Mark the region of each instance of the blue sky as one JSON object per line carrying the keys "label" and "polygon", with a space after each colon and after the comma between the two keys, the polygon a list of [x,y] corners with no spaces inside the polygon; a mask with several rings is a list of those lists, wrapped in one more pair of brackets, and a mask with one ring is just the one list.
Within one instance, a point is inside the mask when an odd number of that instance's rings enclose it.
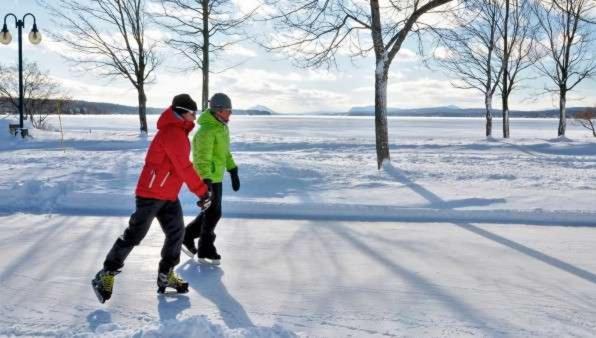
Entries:
{"label": "blue sky", "polygon": [[[236,108],[247,108],[257,105],[263,105],[284,113],[294,113],[318,111],[346,111],[354,106],[372,105],[374,101],[373,90],[374,60],[372,56],[358,60],[354,64],[346,59],[340,59],[340,68],[330,70],[307,70],[294,67],[285,57],[270,55],[254,43],[245,42],[226,52],[214,64],[215,69],[243,61],[240,66],[222,73],[212,74],[211,91],[229,93]],[[450,84],[450,79],[440,71],[426,69],[415,52],[417,46],[410,40],[404,46],[391,67],[388,100],[390,107],[423,107],[449,105],[464,107],[482,107],[483,99],[476,91],[455,89]],[[63,47],[45,34],[42,44],[35,46],[24,40],[24,57],[29,61],[36,61],[43,70],[49,70],[51,76],[61,83],[71,97],[78,99],[133,105],[137,102],[136,92],[127,80],[117,79],[109,80],[80,70],[65,61],[58,52]],[[147,87],[148,105],[154,107],[165,107],[173,96],[181,92],[187,92],[200,101],[201,76],[199,71],[181,71],[175,66],[180,64],[181,57],[164,48],[160,52],[164,63],[156,74],[156,83]],[[547,83],[543,77],[523,82],[522,88],[513,94],[510,105],[511,109],[539,109],[556,107],[558,101],[550,95],[538,95]],[[52,30],[52,25],[48,13],[33,0],[1,0],[0,16],[12,12],[20,17],[28,11],[37,16],[38,27],[42,32]],[[568,106],[596,106],[596,80],[589,80],[582,83],[568,98]],[[8,26],[15,37],[9,46],[0,45],[0,60],[5,64],[17,64],[16,30],[11,18]],[[258,33],[263,29],[255,24],[250,30]],[[32,24],[29,20],[25,30],[28,34]],[[495,96],[494,106],[498,108],[500,100]],[[162,33],[155,28],[152,33],[158,36]]]}

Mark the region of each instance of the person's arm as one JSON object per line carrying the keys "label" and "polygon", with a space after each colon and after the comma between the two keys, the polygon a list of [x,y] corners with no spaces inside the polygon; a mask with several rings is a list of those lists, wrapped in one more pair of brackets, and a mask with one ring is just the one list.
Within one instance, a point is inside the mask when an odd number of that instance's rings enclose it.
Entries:
{"label": "person's arm", "polygon": [[237,167],[237,166],[230,151],[228,149],[228,152],[226,156],[226,170],[229,171]]}
{"label": "person's arm", "polygon": [[233,159],[231,152],[230,153],[229,149],[226,158],[226,169],[229,173],[231,178],[232,187],[234,191],[238,191],[240,188],[240,181],[238,173],[238,168],[234,160]]}
{"label": "person's arm", "polygon": [[177,174],[186,184],[191,192],[192,192],[200,198],[204,197],[208,191],[207,185],[203,183],[202,179],[194,169],[192,164],[189,159],[190,148],[186,133],[184,131],[173,128],[164,132],[167,134],[162,138],[162,144],[166,154],[172,163]]}
{"label": "person's arm", "polygon": [[232,158],[232,154],[228,149],[228,153],[226,155],[226,170],[229,171],[235,168],[236,168],[236,161],[235,163],[233,156]]}
{"label": "person's arm", "polygon": [[215,142],[215,133],[207,129],[200,129],[193,138],[193,145],[192,149],[193,157],[193,164],[196,171],[200,174],[203,179],[213,180],[213,174],[214,176],[212,165],[213,150]]}

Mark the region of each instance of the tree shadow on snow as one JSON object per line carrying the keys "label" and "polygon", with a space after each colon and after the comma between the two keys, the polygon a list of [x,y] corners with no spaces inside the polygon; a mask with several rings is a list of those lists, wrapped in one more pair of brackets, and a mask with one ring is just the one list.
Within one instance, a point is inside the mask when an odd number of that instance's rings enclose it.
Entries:
{"label": "tree shadow on snow", "polygon": [[224,322],[230,329],[253,327],[255,326],[242,306],[233,296],[229,294],[222,280],[224,272],[220,267],[206,264],[200,264],[192,260],[189,260],[177,268],[177,272],[189,283],[189,287],[193,289],[217,306]]}
{"label": "tree shadow on snow", "polygon": [[414,182],[401,171],[393,166],[390,166],[384,171],[399,182],[424,198],[429,202],[428,207],[440,209],[451,209],[461,207],[482,206],[486,206],[497,203],[503,203],[507,201],[502,198],[497,199],[477,198],[469,198],[457,200],[451,200],[447,201],[442,199],[422,186]]}
{"label": "tree shadow on snow", "polygon": [[439,301],[453,312],[461,316],[462,319],[469,321],[477,328],[485,332],[487,336],[494,336],[501,333],[494,329],[507,326],[497,323],[499,318],[491,318],[480,308],[472,305],[454,295],[447,290],[423,277],[414,271],[398,264],[391,258],[371,247],[350,229],[339,223],[332,222],[328,227],[331,231],[351,244],[362,253],[374,259],[375,261],[384,266],[392,273],[404,281],[414,289],[424,290],[424,293]]}
{"label": "tree shadow on snow", "polygon": [[[536,250],[476,226],[467,222],[454,222],[453,224],[461,228],[493,241],[536,259],[554,267],[574,275],[596,285],[596,274],[580,268],[556,258],[545,254]],[[445,201],[439,196],[422,186],[414,182],[398,169],[391,165],[386,172],[388,173],[428,201],[433,205],[446,205],[450,201]]]}
{"label": "tree shadow on snow", "polygon": [[[244,198],[256,198],[260,197],[269,198],[283,198],[289,196],[296,196],[302,199],[309,198],[305,192],[311,191],[321,187],[325,182],[326,178],[322,172],[307,168],[301,168],[281,161],[272,164],[273,168],[262,168],[247,163],[243,168],[240,174],[242,183],[242,187],[238,193],[234,193],[239,197]],[[232,192],[230,188],[229,177],[225,174],[224,181],[224,196],[230,196]]]}
{"label": "tree shadow on snow", "polygon": [[53,140],[33,141],[14,144],[0,145],[0,152],[8,152],[16,150],[44,150],[49,151],[53,150],[58,151],[63,151],[64,149],[68,149],[88,151],[104,151],[127,150],[146,150],[149,141],[142,139],[140,140],[133,140],[129,141],[125,140],[66,140],[62,142],[59,140]]}

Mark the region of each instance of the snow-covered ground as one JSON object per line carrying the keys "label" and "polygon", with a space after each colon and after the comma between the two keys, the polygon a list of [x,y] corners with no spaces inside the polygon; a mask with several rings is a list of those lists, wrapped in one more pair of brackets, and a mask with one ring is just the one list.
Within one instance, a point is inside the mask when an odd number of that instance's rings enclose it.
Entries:
{"label": "snow-covered ground", "polygon": [[[596,336],[596,139],[580,127],[570,124],[566,139],[555,138],[556,119],[512,119],[510,140],[484,138],[483,119],[415,118],[390,118],[391,162],[380,171],[376,168],[373,118],[282,116],[234,116],[231,124],[232,148],[240,170],[242,189],[234,194],[225,181],[223,218],[218,229],[218,246],[224,258],[221,268],[207,268],[184,258],[177,272],[190,282],[191,292],[183,297],[158,297],[155,292],[155,271],[163,236],[158,226],[154,226],[143,243],[133,251],[122,274],[118,275],[114,298],[104,305],[98,303],[88,284],[114,240],[122,232],[133,209],[133,191],[149,140],[138,137],[136,116],[63,116],[64,142],[57,132],[33,131],[34,138],[24,141],[6,135],[7,117],[0,117],[0,336],[294,337],[455,336]],[[196,214],[195,198],[184,188],[182,199],[187,221]],[[495,119],[495,135],[499,135],[499,121]]]}

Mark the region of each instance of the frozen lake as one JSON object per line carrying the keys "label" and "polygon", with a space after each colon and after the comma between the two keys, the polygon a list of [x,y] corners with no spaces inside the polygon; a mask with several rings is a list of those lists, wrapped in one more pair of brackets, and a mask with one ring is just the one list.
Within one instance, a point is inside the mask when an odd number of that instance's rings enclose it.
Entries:
{"label": "frozen lake", "polygon": [[[234,137],[244,134],[263,134],[274,136],[306,138],[351,139],[355,138],[369,142],[374,142],[374,117],[368,117],[279,115],[271,116],[253,116],[233,115],[230,125]],[[406,137],[422,137],[426,138],[441,137],[484,138],[485,118],[443,118],[413,117],[389,117],[389,132],[391,141]],[[134,115],[72,115],[63,117],[63,126],[65,130],[80,131],[88,129],[95,130],[115,130],[136,132],[139,127],[138,117]],[[525,137],[546,138],[556,138],[558,119],[535,119],[521,118],[510,120],[511,138]],[[592,137],[587,130],[568,120],[568,136],[574,138]],[[502,126],[500,118],[493,118],[493,135],[496,139],[502,136]],[[157,115],[148,115],[148,124],[152,132],[155,128]],[[51,115],[50,120],[55,127],[59,125],[57,117]]]}

